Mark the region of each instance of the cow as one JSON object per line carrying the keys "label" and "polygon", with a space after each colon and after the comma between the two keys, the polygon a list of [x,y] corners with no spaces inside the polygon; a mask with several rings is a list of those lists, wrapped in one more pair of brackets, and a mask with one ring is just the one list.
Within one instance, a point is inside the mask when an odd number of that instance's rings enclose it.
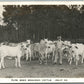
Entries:
{"label": "cow", "polygon": [[46,59],[47,61],[48,59],[51,55],[52,53],[52,63],[54,61],[55,51],[56,51],[56,47],[53,41],[46,39],[40,41],[40,45],[45,45],[45,47],[43,47],[45,51],[44,51]]}
{"label": "cow", "polygon": [[73,57],[72,52],[71,46],[66,45],[63,49],[63,55],[66,59],[67,58],[69,65],[71,65]]}
{"label": "cow", "polygon": [[38,56],[40,64],[44,63],[44,59],[46,64],[47,62],[46,50],[46,46],[47,47],[45,43],[36,43],[33,50],[34,50],[35,54],[37,52],[39,56],[39,58]]}
{"label": "cow", "polygon": [[28,39],[26,42],[21,42],[21,44],[23,47],[24,51],[24,55],[26,55],[26,62],[30,56],[30,62],[31,60],[31,47],[30,40],[28,43]]}
{"label": "cow", "polygon": [[1,45],[0,48],[0,60],[1,58],[0,65],[0,69],[3,68],[5,68],[4,62],[4,58],[8,56],[13,57],[15,57],[15,66],[17,67],[21,67],[20,59],[22,55],[22,50],[23,50],[21,45],[17,45],[16,47],[13,47],[5,45]]}
{"label": "cow", "polygon": [[83,63],[84,55],[84,45],[79,43],[75,43],[77,44],[72,44],[72,53],[74,60],[76,64],[76,66],[77,66],[81,56],[81,63]]}
{"label": "cow", "polygon": [[76,65],[77,66],[81,56],[81,63],[83,63],[84,55],[84,45],[79,43],[71,43],[73,44],[69,45],[65,48],[64,47],[64,51],[67,52],[65,54],[67,58],[70,65],[72,64],[72,59],[73,59]]}

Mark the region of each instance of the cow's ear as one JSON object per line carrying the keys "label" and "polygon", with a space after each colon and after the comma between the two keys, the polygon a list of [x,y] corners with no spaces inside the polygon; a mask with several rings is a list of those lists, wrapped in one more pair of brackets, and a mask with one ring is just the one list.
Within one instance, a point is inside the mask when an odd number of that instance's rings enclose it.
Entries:
{"label": "cow's ear", "polygon": [[75,46],[76,49],[79,49],[77,48],[79,47]]}

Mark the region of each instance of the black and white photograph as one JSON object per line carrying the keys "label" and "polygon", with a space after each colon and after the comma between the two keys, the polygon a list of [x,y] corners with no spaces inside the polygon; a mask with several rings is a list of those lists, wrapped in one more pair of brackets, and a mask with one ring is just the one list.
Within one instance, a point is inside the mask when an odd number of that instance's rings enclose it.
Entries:
{"label": "black and white photograph", "polygon": [[84,78],[84,5],[79,4],[75,5],[70,4],[70,5],[44,5],[1,5],[0,3],[0,78]]}

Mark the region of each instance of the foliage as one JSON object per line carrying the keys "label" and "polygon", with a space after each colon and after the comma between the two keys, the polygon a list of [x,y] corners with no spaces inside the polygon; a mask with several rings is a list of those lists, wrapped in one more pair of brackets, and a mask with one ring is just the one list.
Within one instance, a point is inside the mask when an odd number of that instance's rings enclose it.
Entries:
{"label": "foliage", "polygon": [[[35,42],[36,42],[43,38],[47,38],[51,40],[56,40],[58,35],[60,35],[65,39],[83,39],[84,37],[84,32],[83,34],[84,28],[84,12],[80,13],[80,11],[79,11],[73,7],[71,8],[73,9],[69,9],[67,6],[63,5],[29,5],[31,6],[25,5],[22,6],[18,5],[19,6],[13,5],[4,5],[5,10],[6,10],[3,14],[4,18],[4,22],[5,22],[9,23],[4,28],[0,28],[1,32],[0,30],[0,36],[1,34],[2,38],[0,38],[0,41],[9,41],[14,42],[25,41],[26,39],[30,39]],[[15,29],[17,28],[14,28],[13,24],[15,24],[17,23],[18,30]],[[84,5],[81,9],[81,10],[84,9]]]}

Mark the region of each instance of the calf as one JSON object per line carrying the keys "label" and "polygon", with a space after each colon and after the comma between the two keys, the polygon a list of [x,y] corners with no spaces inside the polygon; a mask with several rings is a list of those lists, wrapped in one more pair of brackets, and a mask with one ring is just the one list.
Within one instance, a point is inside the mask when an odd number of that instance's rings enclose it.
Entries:
{"label": "calf", "polygon": [[20,59],[22,55],[22,49],[20,45],[15,46],[17,47],[6,46],[8,45],[3,45],[1,46],[0,47],[0,56],[1,60],[0,65],[0,70],[2,66],[2,68],[5,68],[4,63],[4,59],[6,56],[15,57],[15,66],[18,67],[16,66],[21,67],[20,60]]}
{"label": "calf", "polygon": [[26,42],[23,42],[21,43],[24,49],[24,55],[26,55],[26,59],[27,61],[30,56],[30,62],[31,60],[31,45],[30,44]]}

